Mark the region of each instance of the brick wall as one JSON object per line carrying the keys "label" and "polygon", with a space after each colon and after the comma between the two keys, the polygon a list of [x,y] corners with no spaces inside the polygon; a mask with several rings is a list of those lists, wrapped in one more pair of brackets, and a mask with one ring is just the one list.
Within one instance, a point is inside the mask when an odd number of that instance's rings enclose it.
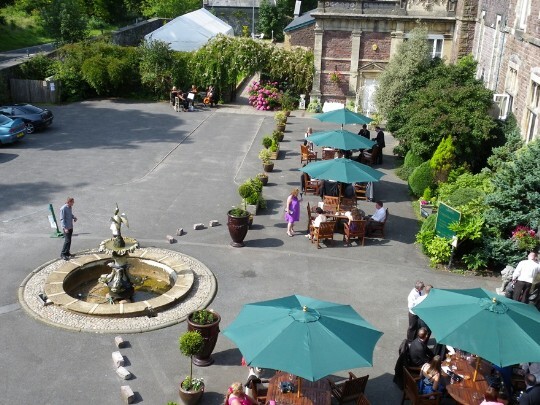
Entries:
{"label": "brick wall", "polygon": [[311,25],[303,27],[299,29],[289,32],[289,44],[292,46],[300,46],[312,49],[314,48],[314,28],[315,24],[311,24]]}
{"label": "brick wall", "polygon": [[351,58],[351,31],[325,31],[323,37],[323,55],[328,58]]}
{"label": "brick wall", "polygon": [[[363,32],[361,37],[359,53],[359,60],[383,60],[387,61],[390,59],[391,39],[391,34],[388,32]],[[377,45],[377,49],[373,50],[373,45]]]}

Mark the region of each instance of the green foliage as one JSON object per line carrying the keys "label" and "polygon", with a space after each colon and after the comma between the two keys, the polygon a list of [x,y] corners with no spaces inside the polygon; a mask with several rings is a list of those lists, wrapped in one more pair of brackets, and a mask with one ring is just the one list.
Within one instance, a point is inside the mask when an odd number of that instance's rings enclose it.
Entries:
{"label": "green foliage", "polygon": [[18,77],[22,79],[39,80],[43,80],[49,76],[53,73],[53,67],[54,61],[50,58],[42,54],[37,54],[39,55],[34,56],[29,60],[18,66],[20,72]]}
{"label": "green foliage", "polygon": [[262,145],[267,149],[272,145],[272,137],[268,136],[264,136],[262,141]]}
{"label": "green foliage", "polygon": [[498,123],[501,131],[506,141],[502,146],[497,147],[492,149],[492,154],[487,161],[490,168],[493,172],[497,172],[504,164],[506,162],[511,161],[515,152],[523,146],[523,141],[515,118],[513,114],[510,114],[505,121]]}
{"label": "green foliage", "polygon": [[242,208],[238,207],[234,207],[233,209],[229,210],[228,214],[234,217],[243,217],[248,216],[250,215],[248,211],[247,211]]}
{"label": "green foliage", "polygon": [[[270,163],[271,159],[271,150],[265,148],[260,151],[258,156],[260,160],[261,160],[263,164],[267,164]],[[272,140],[271,146],[274,144]]]}
{"label": "green foliage", "polygon": [[502,268],[507,265],[516,266],[519,262],[519,261],[524,259],[523,252],[519,250],[513,240],[509,238],[501,238],[494,235],[488,234],[484,235],[483,244],[483,249],[491,264],[494,266]]}
{"label": "green foliage", "polygon": [[423,195],[426,188],[430,188],[434,186],[434,181],[433,172],[430,165],[429,161],[423,163],[415,169],[409,178],[409,186],[414,195],[418,197]]}
{"label": "green foliage", "polygon": [[[172,79],[171,80],[170,87],[175,86],[179,89],[188,89],[194,83],[190,75],[186,74],[186,72],[190,72],[191,68],[191,64],[194,57],[194,52],[176,52],[176,51],[172,53],[173,62],[172,60],[171,75]],[[162,97],[168,97],[168,93],[164,93]],[[209,85],[214,83],[205,83]]]}
{"label": "green foliage", "polygon": [[451,134],[455,148],[456,166],[467,162],[475,172],[483,167],[492,147],[501,141],[492,133],[495,123],[489,112],[492,105],[492,92],[484,87],[483,83],[475,78],[476,62],[469,56],[461,59],[454,65],[447,65],[436,60],[432,62],[430,67],[419,74],[416,79],[417,84],[395,109],[388,114],[388,128],[405,149],[411,149],[418,155],[426,159],[432,156],[442,139]]}
{"label": "green foliage", "polygon": [[144,16],[148,18],[154,17],[175,18],[186,13],[199,9],[201,6],[200,0],[184,0],[180,1],[174,0],[143,0],[142,3],[141,10]]}
{"label": "green foliage", "polygon": [[435,231],[435,229],[437,217],[436,215],[430,215],[422,222],[421,231]]}
{"label": "green foliage", "polygon": [[53,0],[42,9],[41,14],[43,21],[43,26],[55,40],[56,44],[60,45],[82,41],[88,36],[88,32],[87,28],[88,18],[82,0]]}
{"label": "green foliage", "polygon": [[[431,244],[432,240],[435,238],[436,234],[434,230],[427,230],[429,229],[423,230],[423,229],[417,233],[416,238],[416,242],[421,246],[423,253],[427,255],[428,253],[427,247]],[[435,217],[434,215],[431,216]]]}
{"label": "green foliage", "polygon": [[288,111],[292,111],[294,110],[296,106],[296,102],[297,98],[294,96],[290,90],[286,90],[283,94],[281,98],[281,106],[283,110]]}
{"label": "green foliage", "polygon": [[197,310],[190,314],[190,318],[189,319],[194,323],[200,325],[206,325],[210,324],[214,322],[218,319],[216,315],[212,311],[205,309],[200,309],[202,310]]}
{"label": "green foliage", "polygon": [[402,179],[407,180],[412,173],[419,165],[423,163],[423,159],[415,154],[410,150],[405,156],[403,165],[399,171],[399,175]]}
{"label": "green foliage", "polygon": [[472,241],[480,239],[482,236],[483,227],[484,223],[484,219],[481,213],[474,215],[466,215],[462,216],[461,221],[453,223],[449,225],[449,229],[455,232],[457,237],[459,241],[470,240]]}
{"label": "green foliage", "polygon": [[467,269],[476,271],[485,268],[488,264],[488,258],[483,250],[477,249],[468,254],[464,254],[462,258],[467,267]]}
{"label": "green foliage", "polygon": [[[266,208],[266,202],[263,197],[262,194],[263,185],[261,181],[258,177],[254,177],[256,178],[247,179],[244,183],[239,186],[239,193],[243,200],[245,204],[253,205],[257,205],[261,208]],[[266,148],[261,151],[268,151]]]}
{"label": "green foliage", "polygon": [[442,140],[437,148],[430,161],[430,165],[434,172],[434,175],[437,182],[440,183],[446,182],[448,178],[449,173],[455,160],[455,149],[453,145],[452,138],[451,136],[448,136]]}
{"label": "green foliage", "polygon": [[[195,355],[199,354],[202,350],[204,346],[204,339],[201,334],[197,331],[188,331],[179,337],[179,349],[182,355],[192,358]],[[193,382],[193,374],[192,372],[193,368],[191,360],[190,363],[190,371],[189,380],[187,376],[182,385],[185,390],[190,390]],[[184,388],[184,382],[186,383],[186,387]]]}
{"label": "green foliage", "polygon": [[308,103],[307,110],[308,112],[317,113],[321,113],[322,111],[322,106],[319,99],[317,98],[312,98],[314,99],[311,99],[309,105]]}
{"label": "green foliage", "polygon": [[422,199],[426,201],[430,201],[433,195],[431,188],[426,188],[423,193],[422,198]]}
{"label": "green foliage", "polygon": [[429,51],[427,37],[427,28],[421,27],[412,30],[408,39],[399,46],[396,53],[392,57],[378,81],[379,86],[375,94],[375,103],[379,112],[384,116],[388,117],[390,112],[398,106],[402,101],[415,87],[415,77],[427,67],[429,63]]}
{"label": "green foliage", "polygon": [[540,178],[538,174],[540,170],[540,161],[538,157],[540,153],[540,145],[539,141],[534,141],[514,153],[513,159],[502,165],[492,178],[494,192],[486,196],[486,201],[488,208],[485,213],[486,223],[493,233],[503,238],[509,238],[512,230],[518,225],[527,225],[536,230],[540,224],[540,206],[538,202],[540,198]]}
{"label": "green foliage", "polygon": [[162,41],[144,41],[140,47],[141,57],[139,71],[142,84],[152,91],[158,99],[168,92],[171,87],[170,79],[172,75],[173,65],[174,64],[173,53],[168,44]]}
{"label": "green foliage", "polygon": [[427,253],[430,258],[430,263],[433,267],[437,264],[447,263],[449,261],[451,254],[451,249],[450,240],[448,239],[437,236],[435,236],[426,246]]}
{"label": "green foliage", "polygon": [[278,41],[283,41],[283,30],[287,24],[286,11],[286,0],[278,0],[275,6],[271,4],[268,0],[261,0],[259,8],[259,15],[257,23],[257,30],[265,35],[266,39],[272,37],[272,32],[274,38]]}

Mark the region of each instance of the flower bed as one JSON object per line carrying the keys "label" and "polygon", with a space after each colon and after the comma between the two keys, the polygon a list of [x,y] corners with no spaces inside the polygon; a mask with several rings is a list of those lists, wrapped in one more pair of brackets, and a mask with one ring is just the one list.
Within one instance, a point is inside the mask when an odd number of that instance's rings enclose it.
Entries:
{"label": "flower bed", "polygon": [[531,251],[535,249],[538,245],[539,241],[536,236],[536,232],[530,228],[526,226],[517,226],[512,233],[511,239],[515,242],[519,250]]}
{"label": "flower bed", "polygon": [[255,108],[259,110],[274,110],[280,108],[281,98],[283,93],[278,88],[278,82],[259,82],[255,81],[248,89],[249,97],[249,103]]}

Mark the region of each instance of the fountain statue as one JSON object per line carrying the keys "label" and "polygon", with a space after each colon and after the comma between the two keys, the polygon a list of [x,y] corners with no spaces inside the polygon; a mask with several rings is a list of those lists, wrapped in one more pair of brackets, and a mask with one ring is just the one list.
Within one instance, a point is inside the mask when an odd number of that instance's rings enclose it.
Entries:
{"label": "fountain statue", "polygon": [[117,203],[114,214],[111,218],[111,223],[110,227],[113,237],[102,242],[100,246],[100,251],[104,251],[112,255],[114,262],[106,264],[113,270],[108,274],[102,274],[99,278],[99,282],[104,284],[109,288],[108,297],[112,302],[117,301],[131,299],[134,292],[134,285],[129,276],[127,259],[128,257],[128,252],[133,251],[138,247],[138,243],[135,239],[129,238],[124,238],[121,233],[122,223],[129,227],[128,219],[125,213],[119,214],[119,208]]}

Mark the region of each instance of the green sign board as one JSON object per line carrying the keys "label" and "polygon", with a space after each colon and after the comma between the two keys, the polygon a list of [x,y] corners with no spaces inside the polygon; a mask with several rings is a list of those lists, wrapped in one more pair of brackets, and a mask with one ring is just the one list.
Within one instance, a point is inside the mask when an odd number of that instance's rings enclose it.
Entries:
{"label": "green sign board", "polygon": [[451,239],[455,236],[455,232],[451,231],[449,227],[452,223],[459,222],[462,214],[444,203],[440,203],[438,208],[437,215],[436,226],[435,228],[437,236]]}

